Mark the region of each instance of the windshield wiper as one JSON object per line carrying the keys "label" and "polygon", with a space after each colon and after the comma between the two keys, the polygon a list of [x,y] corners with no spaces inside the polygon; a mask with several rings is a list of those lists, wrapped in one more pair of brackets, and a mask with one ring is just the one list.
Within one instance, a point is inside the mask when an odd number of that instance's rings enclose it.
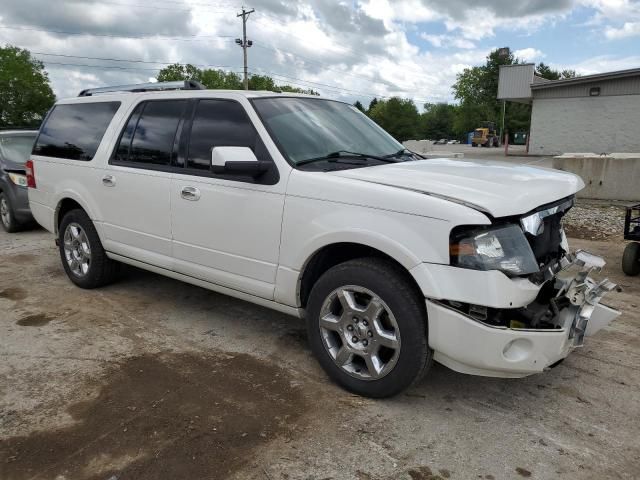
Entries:
{"label": "windshield wiper", "polygon": [[297,162],[296,165],[298,166],[318,161],[322,161],[326,160],[331,161],[336,161],[341,158],[353,158],[372,159],[390,163],[394,163],[399,161],[387,156],[386,157],[344,150],[340,150],[322,156],[305,159]]}
{"label": "windshield wiper", "polygon": [[398,151],[394,153],[387,155],[385,155],[385,158],[392,158],[396,157],[405,156],[411,157],[412,160],[415,160],[416,155],[420,158],[425,158],[420,155],[408,149],[404,148],[404,149]]}

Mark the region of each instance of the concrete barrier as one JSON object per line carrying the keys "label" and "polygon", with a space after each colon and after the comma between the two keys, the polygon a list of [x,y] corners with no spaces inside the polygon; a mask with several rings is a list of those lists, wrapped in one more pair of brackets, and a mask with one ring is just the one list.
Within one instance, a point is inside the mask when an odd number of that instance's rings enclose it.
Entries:
{"label": "concrete barrier", "polygon": [[414,152],[421,154],[430,153],[433,149],[433,145],[432,141],[426,140],[408,140],[402,143],[406,148]]}
{"label": "concrete barrier", "polygon": [[584,198],[608,200],[640,201],[640,154],[618,154],[598,155],[587,153],[574,153],[553,157],[553,168],[573,173],[579,175],[585,183],[585,188],[578,193],[577,197]]}

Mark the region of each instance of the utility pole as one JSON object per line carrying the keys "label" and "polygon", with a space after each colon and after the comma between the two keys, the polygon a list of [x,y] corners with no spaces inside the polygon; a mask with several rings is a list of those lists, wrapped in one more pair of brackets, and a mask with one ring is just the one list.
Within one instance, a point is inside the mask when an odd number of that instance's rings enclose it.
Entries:
{"label": "utility pole", "polygon": [[252,40],[247,40],[246,31],[246,23],[249,15],[255,11],[255,8],[248,11],[242,6],[242,13],[237,14],[237,17],[242,17],[243,27],[243,38],[241,39],[237,38],[234,42],[243,48],[244,66],[244,89],[248,91],[248,76],[247,53],[247,48],[252,47]]}

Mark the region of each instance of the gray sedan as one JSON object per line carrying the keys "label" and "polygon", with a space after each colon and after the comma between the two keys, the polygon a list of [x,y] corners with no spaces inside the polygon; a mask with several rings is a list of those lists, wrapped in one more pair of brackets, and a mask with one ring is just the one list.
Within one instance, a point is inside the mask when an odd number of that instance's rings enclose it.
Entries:
{"label": "gray sedan", "polygon": [[0,132],[0,224],[8,232],[16,232],[24,225],[34,221],[29,208],[27,192],[27,178],[25,174],[25,163],[28,159],[38,131],[28,130],[9,130]]}

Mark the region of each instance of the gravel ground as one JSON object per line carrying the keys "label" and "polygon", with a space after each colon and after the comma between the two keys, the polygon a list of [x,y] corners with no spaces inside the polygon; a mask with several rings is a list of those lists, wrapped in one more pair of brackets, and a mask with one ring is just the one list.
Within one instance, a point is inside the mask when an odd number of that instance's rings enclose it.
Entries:
{"label": "gravel ground", "polygon": [[623,239],[625,211],[625,204],[621,202],[609,202],[579,199],[576,204],[565,217],[564,224],[569,237],[593,240]]}
{"label": "gravel ground", "polygon": [[420,384],[392,399],[374,400],[353,396],[331,384],[309,352],[303,323],[291,317],[147,272],[129,268],[117,284],[91,291],[77,289],[65,276],[51,235],[39,229],[12,235],[0,231],[0,479],[117,480],[171,478],[247,480],[398,480],[637,479],[640,462],[640,321],[640,278],[625,277],[619,269],[624,242],[570,239],[573,248],[583,248],[608,259],[605,274],[624,289],[610,294],[606,302],[622,311],[622,316],[549,372],[522,379],[497,379],[462,375],[436,364]]}

